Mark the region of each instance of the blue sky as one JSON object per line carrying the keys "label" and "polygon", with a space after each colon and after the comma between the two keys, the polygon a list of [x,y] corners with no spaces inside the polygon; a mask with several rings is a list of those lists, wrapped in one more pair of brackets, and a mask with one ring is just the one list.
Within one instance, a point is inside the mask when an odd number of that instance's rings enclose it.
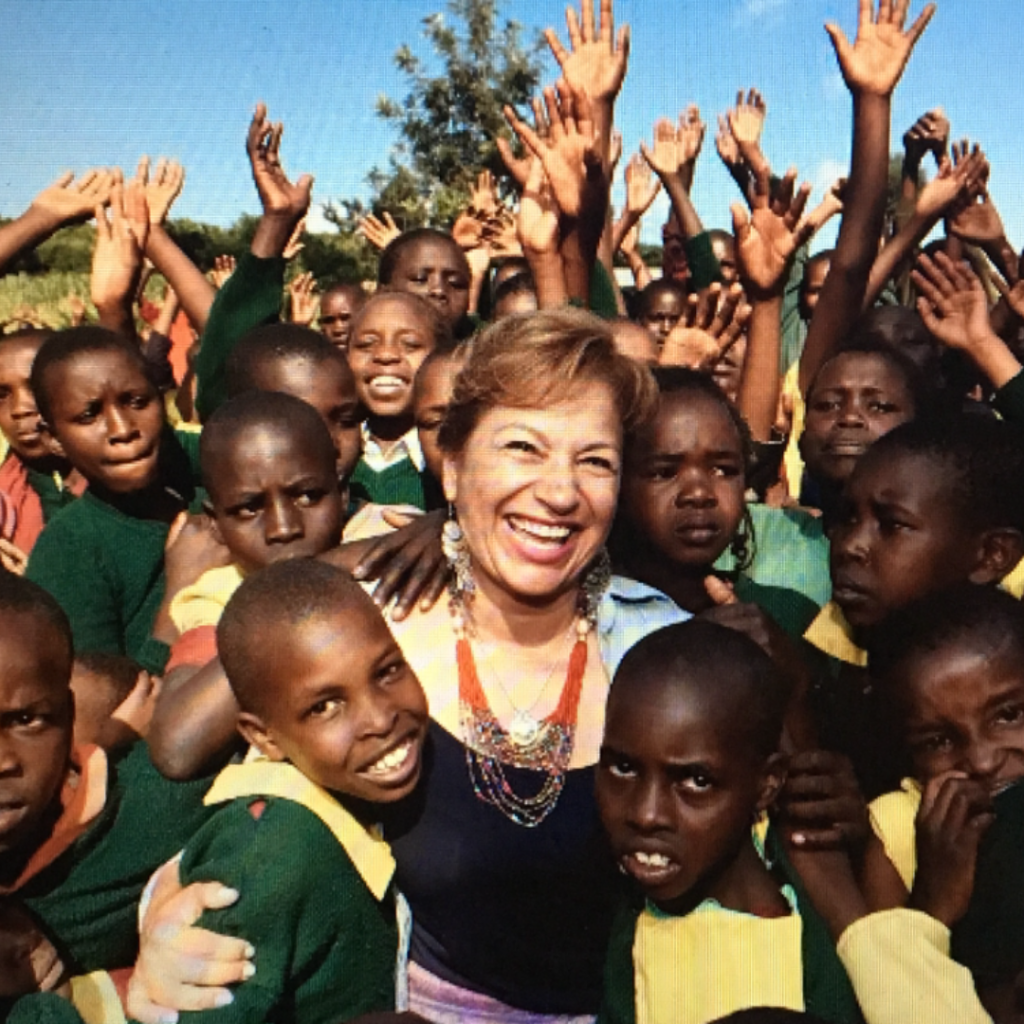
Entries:
{"label": "blue sky", "polygon": [[[286,125],[282,156],[289,171],[316,174],[314,201],[366,194],[364,176],[374,164],[384,165],[395,136],[373,112],[377,95],[404,96],[404,83],[390,59],[401,42],[425,56],[421,18],[443,8],[442,0],[41,0],[0,0],[0,28],[7,43],[0,76],[0,215],[16,215],[61,169],[118,164],[129,170],[143,152],[173,156],[185,163],[189,179],[173,214],[225,225],[243,211],[259,211],[244,155],[245,127],[258,98]],[[633,27],[632,59],[617,113],[628,156],[660,115],[675,117],[689,102],[697,102],[710,129],[697,173],[695,200],[707,226],[727,226],[735,190],[715,155],[711,127],[742,85],[761,87],[770,107],[764,147],[777,171],[794,164],[815,187],[815,196],[846,167],[849,159],[850,103],[822,24],[834,19],[853,37],[857,0],[617,0],[616,16]],[[920,113],[941,104],[952,121],[954,137],[968,136],[983,143],[993,164],[992,191],[1014,245],[1024,246],[1024,193],[1012,175],[1023,170],[1020,0],[939,0],[939,8],[897,91],[894,106],[893,144]],[[501,11],[531,30],[553,25],[565,39],[563,4],[546,0],[505,0]],[[654,241],[665,209],[663,198],[645,222],[644,237]]]}

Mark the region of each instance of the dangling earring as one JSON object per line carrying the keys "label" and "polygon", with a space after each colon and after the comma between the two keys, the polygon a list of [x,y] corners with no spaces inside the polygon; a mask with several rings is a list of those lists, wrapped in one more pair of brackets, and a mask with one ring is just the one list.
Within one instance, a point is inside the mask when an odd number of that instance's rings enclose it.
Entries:
{"label": "dangling earring", "polygon": [[451,572],[450,588],[452,599],[460,604],[467,595],[473,594],[475,587],[472,575],[471,559],[463,531],[457,520],[453,504],[449,503],[449,515],[442,528],[442,551]]}
{"label": "dangling earring", "polygon": [[582,581],[580,595],[580,614],[592,627],[596,625],[599,607],[602,599],[610,584],[612,573],[611,559],[606,548],[602,547]]}

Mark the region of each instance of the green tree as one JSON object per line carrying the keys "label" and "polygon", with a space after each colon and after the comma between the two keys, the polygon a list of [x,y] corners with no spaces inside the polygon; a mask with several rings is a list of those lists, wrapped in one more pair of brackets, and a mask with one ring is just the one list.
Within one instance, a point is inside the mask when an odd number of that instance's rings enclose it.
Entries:
{"label": "green tree", "polygon": [[[374,194],[369,207],[377,214],[388,211],[403,228],[432,224],[448,228],[467,202],[472,181],[479,170],[490,169],[498,178],[504,170],[494,139],[507,130],[501,108],[507,103],[520,108],[536,93],[543,69],[544,41],[540,35],[525,43],[520,24],[499,18],[499,0],[447,0],[447,14],[438,12],[424,19],[424,35],[433,52],[430,61],[419,58],[406,43],[394,53],[395,64],[408,81],[409,91],[403,102],[382,95],[377,102],[377,114],[398,128],[401,137],[390,157],[387,171],[375,167],[366,178]],[[368,209],[359,201],[328,202],[324,216],[344,230],[351,230]]]}

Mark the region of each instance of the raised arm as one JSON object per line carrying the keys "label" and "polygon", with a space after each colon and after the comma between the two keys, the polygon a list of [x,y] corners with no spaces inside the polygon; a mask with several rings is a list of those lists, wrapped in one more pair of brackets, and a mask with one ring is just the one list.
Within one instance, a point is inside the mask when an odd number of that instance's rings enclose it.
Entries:
{"label": "raised arm", "polygon": [[780,380],[781,321],[783,298],[790,271],[798,249],[810,238],[813,229],[802,218],[811,187],[806,183],[796,191],[796,170],[789,170],[773,197],[769,195],[770,187],[767,164],[759,169],[753,207],[749,219],[742,203],[731,204],[738,268],[745,291],[752,304],[747,351],[738,397],[738,405],[749,425],[754,441],[769,441],[777,415]]}
{"label": "raised arm", "polygon": [[904,28],[910,0],[880,0],[876,16],[873,0],[860,0],[857,37],[852,45],[837,24],[825,25],[837,55],[844,80],[853,97],[853,138],[850,176],[844,197],[844,214],[830,271],[812,321],[800,363],[799,378],[801,389],[805,392],[818,369],[842,341],[859,316],[883,225],[888,170],[891,97],[917,42],[935,11],[935,4],[929,4],[908,30]]}
{"label": "raised arm", "polygon": [[114,179],[113,171],[101,168],[87,171],[75,182],[73,173],[68,171],[36,196],[26,212],[9,223],[0,227],[0,271],[19,254],[38,245],[64,226],[85,221],[94,216],[95,208],[107,204]]}
{"label": "raised arm", "polygon": [[149,158],[144,155],[135,174],[145,191],[149,212],[150,226],[146,247],[146,255],[174,289],[182,308],[196,331],[203,332],[217,290],[199,269],[179,247],[164,227],[169,210],[183,188],[185,173],[181,163],[160,158],[151,174]]}
{"label": "raised arm", "polygon": [[664,117],[656,123],[653,148],[649,148],[641,141],[641,152],[665,188],[686,239],[691,239],[703,233],[703,225],[690,199],[689,188],[693,178],[694,167],[702,147],[705,130],[698,107],[691,105],[680,115],[678,127]]}

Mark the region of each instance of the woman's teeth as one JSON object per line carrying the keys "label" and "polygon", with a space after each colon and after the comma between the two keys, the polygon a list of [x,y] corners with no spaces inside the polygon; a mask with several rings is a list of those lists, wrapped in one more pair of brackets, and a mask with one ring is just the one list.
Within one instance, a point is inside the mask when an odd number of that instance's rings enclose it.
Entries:
{"label": "woman's teeth", "polygon": [[525,534],[533,539],[553,543],[564,543],[570,535],[571,531],[570,527],[545,524],[530,520],[526,520],[515,517],[510,517],[510,522],[513,528],[518,532]]}

